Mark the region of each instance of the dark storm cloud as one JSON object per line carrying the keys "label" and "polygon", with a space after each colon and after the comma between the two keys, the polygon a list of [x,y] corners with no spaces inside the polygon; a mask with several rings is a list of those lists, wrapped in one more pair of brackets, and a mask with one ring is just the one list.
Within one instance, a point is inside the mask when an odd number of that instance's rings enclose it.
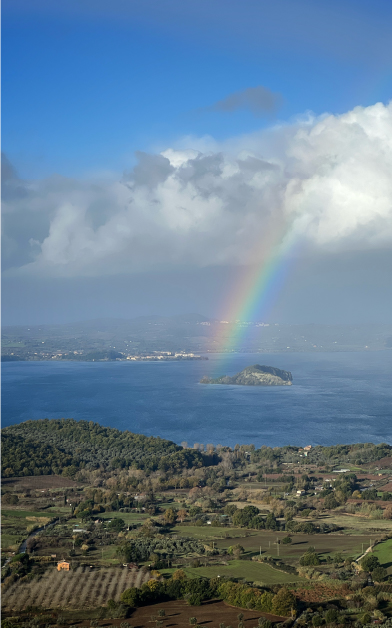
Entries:
{"label": "dark storm cloud", "polygon": [[274,93],[266,87],[260,86],[246,88],[245,90],[237,91],[218,101],[209,107],[205,108],[205,111],[226,112],[230,113],[242,109],[248,110],[256,116],[275,113],[278,110],[281,100],[280,94]]}

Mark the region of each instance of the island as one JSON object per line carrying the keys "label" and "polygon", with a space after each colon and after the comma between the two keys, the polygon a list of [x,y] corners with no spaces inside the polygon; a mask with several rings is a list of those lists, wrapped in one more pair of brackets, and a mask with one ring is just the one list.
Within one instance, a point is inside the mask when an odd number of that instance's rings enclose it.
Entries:
{"label": "island", "polygon": [[255,364],[255,365],[247,367],[243,370],[232,377],[228,376],[224,376],[214,379],[210,378],[206,376],[201,379],[200,383],[205,384],[222,384],[231,385],[254,386],[288,386],[292,385],[292,376],[291,372],[268,366]]}

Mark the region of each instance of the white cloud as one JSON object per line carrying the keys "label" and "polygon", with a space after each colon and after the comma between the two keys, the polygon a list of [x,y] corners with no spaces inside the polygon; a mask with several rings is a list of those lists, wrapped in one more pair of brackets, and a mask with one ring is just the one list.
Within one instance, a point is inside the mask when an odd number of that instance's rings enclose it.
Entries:
{"label": "white cloud", "polygon": [[117,182],[75,181],[57,177],[49,180],[29,183],[11,180],[6,191],[4,233],[10,256],[9,267],[20,268],[18,272],[59,275],[95,275],[137,271],[175,265],[206,266],[214,264],[241,264],[255,262],[276,233],[302,239],[318,249],[339,251],[350,248],[389,246],[392,242],[392,106],[379,103],[368,108],[358,107],[343,115],[304,119],[219,144],[210,138],[183,140],[176,148],[168,148],[159,155],[139,154],[139,164],[129,176]]}

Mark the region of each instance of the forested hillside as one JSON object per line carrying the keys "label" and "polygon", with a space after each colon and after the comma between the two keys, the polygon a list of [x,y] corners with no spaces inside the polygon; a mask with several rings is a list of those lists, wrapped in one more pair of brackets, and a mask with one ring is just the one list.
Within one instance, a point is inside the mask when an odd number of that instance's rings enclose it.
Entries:
{"label": "forested hillside", "polygon": [[100,469],[104,471],[129,467],[151,471],[159,469],[163,471],[172,471],[204,465],[207,460],[198,450],[184,449],[173,442],[156,437],[149,437],[127,431],[122,432],[116,429],[104,427],[94,422],[78,421],[72,419],[44,420],[29,421],[2,429],[2,477],[33,475],[62,474],[71,476],[79,469]]}

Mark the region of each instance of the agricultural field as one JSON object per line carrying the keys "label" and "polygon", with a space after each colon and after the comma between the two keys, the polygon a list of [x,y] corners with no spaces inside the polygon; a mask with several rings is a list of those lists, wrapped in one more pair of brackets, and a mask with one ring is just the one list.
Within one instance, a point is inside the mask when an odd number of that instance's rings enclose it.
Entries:
{"label": "agricultural field", "polygon": [[[362,552],[362,543],[365,550],[369,545],[369,536],[365,535],[361,536],[348,536],[341,534],[296,534],[292,535],[292,543],[288,544],[277,544],[278,539],[281,541],[287,534],[283,532],[278,532],[263,530],[234,542],[239,542],[244,548],[246,552],[253,553],[260,553],[264,556],[267,555],[283,559],[298,558],[308,550],[311,546],[315,548],[316,552],[325,557],[335,552],[339,552],[347,556],[358,557]],[[220,540],[216,541],[216,547],[223,548],[233,544],[232,540],[228,539],[224,541]]]}
{"label": "agricultural field", "polygon": [[67,477],[54,475],[45,475],[16,477],[2,478],[1,482],[2,488],[11,488],[14,490],[44,490],[64,488],[72,488],[83,485]]}
{"label": "agricultural field", "polygon": [[52,513],[32,511],[16,510],[2,510],[1,517],[1,523],[2,539],[1,543],[3,552],[4,550],[16,551],[23,540],[27,538],[30,530],[35,526],[41,527],[50,522],[53,516]]}
{"label": "agricultural field", "polygon": [[334,524],[345,529],[344,530],[347,535],[352,534],[364,534],[366,530],[369,536],[372,533],[374,542],[375,536],[380,536],[384,533],[392,532],[392,520],[380,519],[372,519],[366,516],[350,515],[338,511],[331,514],[319,517],[317,521],[318,523],[323,522],[330,524]]}
{"label": "agricultural field", "polygon": [[264,556],[268,555],[285,559],[298,558],[311,546],[324,557],[339,551],[344,556],[358,557],[362,552],[362,546],[366,549],[370,544],[370,535],[320,534],[314,535],[300,534],[293,534],[292,543],[286,545],[281,543],[277,545],[277,539],[282,540],[288,533],[263,530],[259,531],[249,530],[242,528],[223,528],[188,526],[176,526],[173,531],[193,538],[197,538],[210,544],[214,543],[214,547],[221,549],[226,549],[239,542],[247,554],[260,554]]}
{"label": "agricultural field", "polygon": [[226,539],[244,538],[253,533],[242,528],[223,527],[205,526],[178,525],[173,527],[173,533],[193,538],[197,538],[201,540]]}
{"label": "agricultural field", "polygon": [[124,521],[127,526],[132,524],[141,523],[145,520],[149,518],[149,515],[144,513],[131,512],[131,513],[122,512],[114,511],[109,512],[100,513],[100,518],[107,520],[111,520],[115,518],[120,518]]}
{"label": "agricultural field", "polygon": [[79,566],[74,570],[58,572],[55,566],[46,570],[42,576],[29,582],[16,581],[3,595],[2,600],[3,611],[10,612],[21,612],[30,606],[52,609],[60,608],[64,609],[91,608],[104,605],[111,599],[118,601],[122,592],[126,589],[133,586],[139,587],[153,577],[148,570],[132,570],[122,567],[96,570],[86,566]]}
{"label": "agricultural field", "polygon": [[392,538],[391,538],[375,546],[373,552],[375,556],[379,559],[381,565],[386,568],[389,574],[392,575]]}
{"label": "agricultural field", "polygon": [[[244,560],[232,560],[226,565],[221,564],[195,568],[189,567],[184,568],[186,575],[190,577],[200,577],[213,578],[218,576],[223,577],[232,577],[246,580],[250,582],[277,584],[295,583],[302,579],[294,574],[288,574],[273,568],[267,564]],[[162,570],[162,573],[171,573],[175,570]]]}
{"label": "agricultural field", "polygon": [[[234,626],[238,624],[238,616],[240,609],[232,607],[221,601],[211,601],[203,602],[201,606],[195,607],[191,607],[184,601],[171,601],[140,608],[134,611],[129,621],[133,625],[140,627],[149,626],[153,625],[152,617],[158,617],[158,613],[162,608],[165,612],[165,617],[169,623],[164,623],[171,628],[189,626],[191,617],[196,617],[198,625],[207,625],[211,628],[218,628],[222,622],[227,626]],[[242,610],[245,626],[250,628],[257,625],[259,617],[264,617],[275,623],[284,621],[286,618],[256,611]]]}

